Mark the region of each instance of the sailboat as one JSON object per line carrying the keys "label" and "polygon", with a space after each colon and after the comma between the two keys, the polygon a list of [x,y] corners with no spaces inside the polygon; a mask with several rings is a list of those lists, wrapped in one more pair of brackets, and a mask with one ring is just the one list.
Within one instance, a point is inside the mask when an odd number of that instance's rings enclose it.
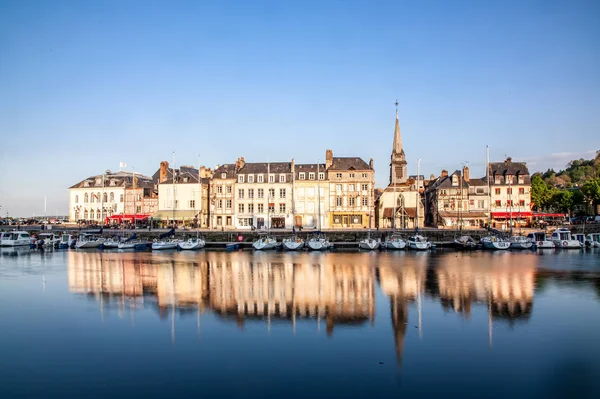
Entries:
{"label": "sailboat", "polygon": [[418,215],[420,199],[419,188],[420,161],[420,158],[418,160],[416,189],[417,193],[416,211],[415,218],[415,231],[414,235],[410,236],[408,240],[408,245],[409,249],[420,250],[427,250],[431,248],[431,242],[425,237],[418,233]]}
{"label": "sailboat", "polygon": [[379,248],[380,244],[380,240],[375,240],[375,239],[371,237],[371,209],[370,207],[369,217],[368,221],[369,225],[367,238],[363,239],[359,241],[359,248],[361,249],[370,250],[374,250]]}
{"label": "sailboat", "polygon": [[[481,238],[481,242],[486,249],[497,250],[506,250],[510,247],[510,243],[505,239],[499,235],[490,235],[490,236]],[[488,229],[490,229],[491,223],[491,198],[490,183],[490,179],[489,172],[490,174],[489,151],[489,146],[486,146],[486,176],[488,192]]]}
{"label": "sailboat", "polygon": [[[199,236],[199,230],[200,220],[196,212],[196,219],[198,220],[196,228],[196,237],[191,237],[186,240],[178,242],[178,247],[182,250],[195,250],[204,248],[205,244],[205,240]],[[200,194],[200,201],[201,197],[202,190],[201,186],[200,169],[200,162],[198,168],[198,187],[199,187],[198,191]],[[197,211],[194,205],[194,211]]]}
{"label": "sailboat", "polygon": [[406,242],[396,231],[396,214],[397,210],[396,205],[397,205],[396,182],[396,177],[394,174],[394,203],[392,221],[392,234],[387,238],[382,246],[388,249],[397,250],[404,249],[406,246]]}
{"label": "sailboat", "polygon": [[458,207],[458,220],[459,230],[461,234],[460,237],[454,239],[454,247],[459,250],[469,250],[476,249],[477,245],[476,241],[470,236],[462,234],[463,226],[462,213],[461,213],[463,198],[463,185],[462,187],[464,176],[460,174],[460,204]]}
{"label": "sailboat", "polygon": [[[252,245],[255,250],[266,250],[275,249],[277,245],[277,240],[270,236],[270,227],[271,223],[270,214],[270,207],[267,203],[267,232],[263,234],[260,234],[258,240],[254,241]],[[267,180],[269,183],[270,167],[270,162],[267,165]],[[269,201],[271,200],[270,195],[268,195]]]}
{"label": "sailboat", "polygon": [[317,187],[318,209],[318,229],[309,240],[307,244],[310,250],[322,250],[330,248],[331,245],[327,238],[321,231],[321,204],[320,197],[321,199],[320,190],[320,172],[319,174],[320,165],[317,160]]}
{"label": "sailboat", "polygon": [[[293,226],[293,233],[291,237],[287,237],[282,240],[282,244],[284,249],[289,250],[296,250],[304,248],[304,240],[295,234],[295,229]],[[295,184],[294,186],[295,180],[295,171],[293,171],[292,176],[292,221],[295,226]]]}

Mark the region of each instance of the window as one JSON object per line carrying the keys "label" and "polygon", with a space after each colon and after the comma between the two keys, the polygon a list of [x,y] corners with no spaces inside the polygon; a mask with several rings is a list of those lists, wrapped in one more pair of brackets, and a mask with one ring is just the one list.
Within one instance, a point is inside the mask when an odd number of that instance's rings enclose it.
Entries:
{"label": "window", "polygon": [[232,224],[232,218],[231,216],[227,216],[226,219],[226,224],[227,226],[231,226]]}
{"label": "window", "polygon": [[343,198],[341,197],[336,197],[336,206],[341,207],[343,204]]}
{"label": "window", "polygon": [[226,205],[226,209],[231,209],[232,207],[232,201],[231,199],[227,199],[225,203]]}
{"label": "window", "polygon": [[217,186],[216,187],[216,191],[218,194],[222,194],[223,190],[222,191],[222,187],[223,186],[219,185]]}
{"label": "window", "polygon": [[242,189],[238,189],[238,198],[243,199],[244,199],[244,191],[246,190]]}
{"label": "window", "polygon": [[518,183],[520,184],[524,184],[524,176],[520,175],[518,177]]}
{"label": "window", "polygon": [[498,207],[502,206],[501,205],[501,201],[500,200],[496,200],[495,202],[495,206]]}
{"label": "window", "polygon": [[369,198],[367,197],[363,197],[362,200],[362,205],[364,206],[368,206],[369,204]]}
{"label": "window", "polygon": [[268,207],[269,212],[274,213],[275,209],[275,207],[274,203],[270,203],[269,202]]}
{"label": "window", "polygon": [[315,196],[315,191],[314,187],[309,187],[307,190],[307,197],[312,198]]}
{"label": "window", "polygon": [[447,193],[445,189],[441,189],[443,190],[440,190],[440,194],[441,196],[445,196]]}
{"label": "window", "polygon": [[485,190],[483,187],[477,187],[476,189],[476,193],[479,194],[484,194]]}
{"label": "window", "polygon": [[261,199],[264,198],[264,189],[260,188],[258,189],[257,190],[257,198]]}
{"label": "window", "polygon": [[321,197],[322,199],[325,195],[325,189],[323,188],[319,188],[320,199]]}
{"label": "window", "polygon": [[248,175],[248,180],[247,178],[248,183],[254,183],[254,175]]}
{"label": "window", "polygon": [[226,193],[228,194],[232,194],[232,187],[231,185],[227,185],[226,188]]}
{"label": "window", "polygon": [[525,200],[519,200],[519,205],[520,207],[524,207],[525,205]]}
{"label": "window", "polygon": [[141,206],[137,205],[136,208],[136,213],[141,213]]}
{"label": "window", "polygon": [[88,203],[89,201],[89,197],[88,193],[85,193],[84,196],[84,203]]}
{"label": "window", "polygon": [[222,218],[223,217],[219,216],[217,218],[217,224],[218,226],[222,226]]}
{"label": "window", "polygon": [[286,204],[284,203],[280,203],[279,206],[279,212],[281,213],[285,213],[286,211]]}
{"label": "window", "polygon": [[92,193],[90,197],[90,203],[94,203],[95,201],[96,194]]}
{"label": "window", "polygon": [[217,209],[222,209],[222,201],[220,198],[218,201],[217,199],[216,205]]}
{"label": "window", "polygon": [[355,178],[355,173],[350,173],[349,176],[349,178]]}
{"label": "window", "polygon": [[178,205],[178,200],[175,200],[175,208],[177,208],[179,204]]}
{"label": "window", "polygon": [[[226,179],[227,177],[227,173],[221,173],[221,177],[222,179]],[[219,217],[218,219],[220,219]]]}
{"label": "window", "polygon": [[244,213],[244,205],[245,204],[241,203],[239,204],[238,205],[238,212],[240,213]]}
{"label": "window", "polygon": [[248,197],[249,199],[253,199],[254,197],[254,189],[248,189]]}
{"label": "window", "polygon": [[238,183],[244,183],[244,175],[238,175]]}
{"label": "window", "polygon": [[519,187],[519,193],[520,195],[525,194],[525,188],[521,187],[520,189]]}
{"label": "window", "polygon": [[259,183],[263,183],[264,181],[264,176],[262,175],[257,175],[257,182]]}
{"label": "window", "polygon": [[348,191],[353,192],[355,187],[355,185],[353,184],[349,184],[348,187]]}
{"label": "window", "polygon": [[286,178],[285,174],[280,174],[279,177],[279,181],[280,183],[284,183],[286,182]]}
{"label": "window", "polygon": [[189,203],[189,207],[193,209],[194,207],[195,209],[195,200],[190,200]]}
{"label": "window", "polygon": [[505,178],[505,183],[508,184],[513,182],[513,176],[511,175],[506,175]]}
{"label": "window", "polygon": [[120,203],[123,203],[124,201],[124,194],[120,194]]}
{"label": "window", "polygon": [[364,178],[368,178],[368,174],[366,173],[362,173],[361,177]]}
{"label": "window", "polygon": [[483,200],[478,200],[478,208],[482,209],[485,208],[485,201]]}
{"label": "window", "polygon": [[114,202],[114,194],[112,191],[110,194],[110,201],[113,202]]}
{"label": "window", "polygon": [[263,213],[264,211],[264,204],[260,203],[261,204],[257,204],[257,207],[258,213]]}
{"label": "window", "polygon": [[349,202],[349,206],[355,206],[355,199],[354,197],[350,197],[348,200]]}
{"label": "window", "polygon": [[507,194],[511,195],[512,193],[512,189],[513,188],[509,187],[507,189]]}
{"label": "window", "polygon": [[342,185],[340,184],[336,184],[336,190],[337,192],[341,192],[342,190]]}
{"label": "window", "polygon": [[342,219],[340,215],[334,215],[333,219],[333,223],[336,224],[340,224],[342,223]]}
{"label": "window", "polygon": [[103,198],[103,202],[108,202],[108,193],[103,193],[102,198]]}
{"label": "window", "polygon": [[268,177],[268,182],[270,183],[274,183],[275,181],[275,176],[271,174]]}
{"label": "window", "polygon": [[501,195],[500,194],[501,189],[500,188],[496,188],[495,190],[495,194],[497,195]]}
{"label": "window", "polygon": [[342,173],[336,173],[336,178],[341,179],[342,177]]}
{"label": "window", "polygon": [[513,201],[511,200],[507,200],[507,204],[506,202],[507,207],[512,207],[513,205]]}
{"label": "window", "polygon": [[361,184],[361,190],[363,191],[367,191],[369,186],[367,185],[369,184]]}
{"label": "window", "polygon": [[248,213],[254,213],[254,204],[248,204]]}
{"label": "window", "polygon": [[95,218],[94,214],[94,210],[90,210],[90,219],[94,219]]}
{"label": "window", "polygon": [[299,180],[305,180],[305,172],[300,172],[299,175]]}
{"label": "window", "polygon": [[472,198],[470,201],[469,199],[469,204],[470,206],[474,206],[475,202],[474,198],[473,200]]}
{"label": "window", "polygon": [[324,180],[325,178],[325,173],[323,172],[319,172],[319,174],[318,179],[320,180]]}
{"label": "window", "polygon": [[283,188],[279,190],[279,198],[286,198],[286,190],[287,189]]}
{"label": "window", "polygon": [[79,202],[78,197],[78,195],[75,195],[75,203],[78,203]]}
{"label": "window", "polygon": [[275,189],[271,188],[269,190],[269,198],[274,198],[275,196]]}
{"label": "window", "polygon": [[496,176],[495,179],[495,184],[501,184],[502,182],[501,180],[501,176]]}
{"label": "window", "polygon": [[314,180],[315,178],[315,174],[314,172],[310,172],[309,175],[309,180]]}

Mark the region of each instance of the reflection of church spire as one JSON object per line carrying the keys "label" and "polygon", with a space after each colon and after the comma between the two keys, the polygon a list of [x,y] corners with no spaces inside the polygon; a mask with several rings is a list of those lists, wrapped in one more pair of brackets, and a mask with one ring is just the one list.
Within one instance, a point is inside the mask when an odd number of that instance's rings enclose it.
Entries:
{"label": "reflection of church spire", "polygon": [[407,300],[401,295],[395,295],[390,298],[390,304],[392,324],[394,332],[394,338],[396,351],[397,363],[400,366],[402,362],[403,352],[403,348],[407,325],[408,317],[408,311]]}

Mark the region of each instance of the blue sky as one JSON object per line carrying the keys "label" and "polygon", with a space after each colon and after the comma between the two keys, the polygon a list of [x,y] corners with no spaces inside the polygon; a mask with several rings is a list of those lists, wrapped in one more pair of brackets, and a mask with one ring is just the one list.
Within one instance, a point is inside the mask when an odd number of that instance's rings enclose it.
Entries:
{"label": "blue sky", "polygon": [[241,155],[248,161],[283,161],[312,162],[322,158],[329,147],[337,156],[374,157],[378,186],[386,186],[393,134],[395,98],[399,100],[399,115],[410,174],[416,174],[416,159],[421,158],[422,174],[438,174],[441,169],[456,169],[468,160],[475,175],[482,175],[487,143],[493,160],[501,160],[507,155],[530,162],[532,170],[563,167],[570,158],[591,157],[600,147],[600,1],[456,1],[175,1],[171,2],[133,1],[2,1],[0,10],[0,212],[20,215],[43,214],[43,197],[47,195],[48,213],[67,212],[67,187],[107,168],[117,171],[120,160],[146,174],[152,174],[162,160],[170,160],[175,149],[177,164],[217,164],[232,162]]}

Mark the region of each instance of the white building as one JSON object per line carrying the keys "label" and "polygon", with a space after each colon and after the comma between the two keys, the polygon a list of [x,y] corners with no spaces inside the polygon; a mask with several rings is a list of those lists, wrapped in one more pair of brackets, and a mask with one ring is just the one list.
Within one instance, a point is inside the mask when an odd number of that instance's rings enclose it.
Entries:
{"label": "white building", "polygon": [[326,229],[330,227],[329,220],[329,183],[326,179],[326,164],[295,164],[293,161],[294,180],[293,184],[294,194],[293,212],[295,216],[294,225],[296,228],[319,229]]}

